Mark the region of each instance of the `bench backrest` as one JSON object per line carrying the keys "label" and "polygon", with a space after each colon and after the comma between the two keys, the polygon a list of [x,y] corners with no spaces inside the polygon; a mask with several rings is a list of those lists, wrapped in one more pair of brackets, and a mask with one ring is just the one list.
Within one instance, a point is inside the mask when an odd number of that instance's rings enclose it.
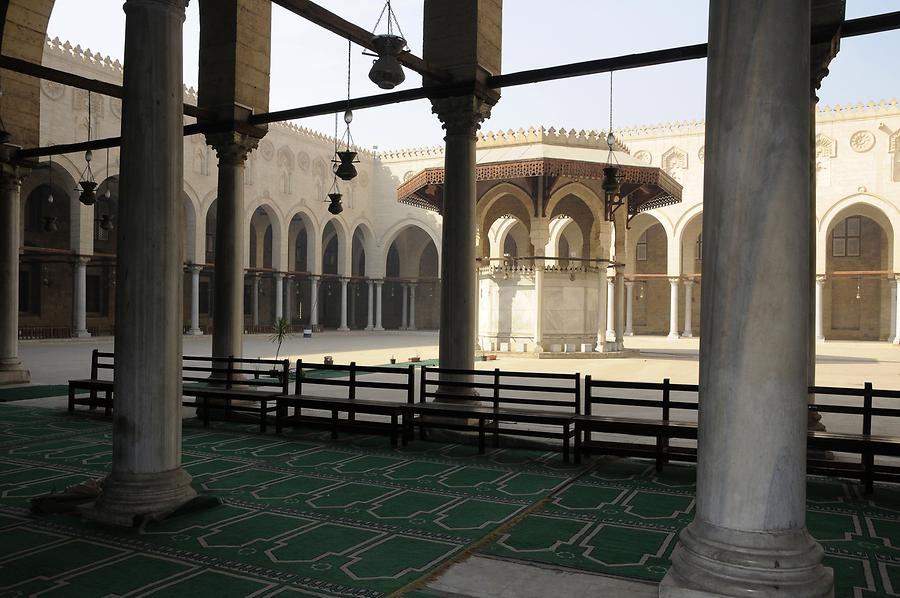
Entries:
{"label": "bench backrest", "polygon": [[[374,366],[362,366],[355,363],[345,364],[305,363],[299,358],[296,363],[296,372],[294,394],[298,396],[313,395],[318,391],[317,387],[342,388],[344,397],[349,399],[370,398],[365,396],[358,397],[359,390],[372,389],[391,391],[387,394],[404,399],[409,405],[414,402],[415,390],[414,366],[400,367]],[[377,374],[377,379],[373,378]]]}
{"label": "bench backrest", "polygon": [[[674,384],[666,377],[662,383],[611,381],[594,380],[589,374],[585,379],[585,402],[584,411],[586,415],[603,415],[593,406],[600,405],[608,405],[639,408],[651,408],[660,410],[660,419],[665,420],[671,419],[671,410],[679,410],[698,411],[698,401],[672,400],[672,392],[699,394],[699,387],[695,384]],[[630,396],[625,392],[618,392],[631,390],[650,391],[649,396],[638,397]],[[598,390],[608,390],[616,390],[615,396],[597,393]]]}
{"label": "bench backrest", "polygon": [[[420,402],[426,402],[427,398],[445,400],[477,400],[498,410],[505,406],[525,408],[534,407],[548,408],[553,407],[580,414],[581,373],[567,374],[494,370],[467,370],[422,366],[420,374]],[[457,392],[453,389],[471,389],[479,392],[477,397]]]}
{"label": "bench backrest", "polygon": [[101,378],[101,374],[107,371],[109,372],[108,379],[112,380],[114,377],[114,352],[102,352],[95,348],[92,352],[91,367],[91,374],[90,378],[93,380],[107,379],[106,375]]}
{"label": "bench backrest", "polygon": [[848,404],[826,404],[818,402],[809,404],[808,409],[812,412],[857,415],[862,417],[862,434],[869,435],[873,433],[873,417],[889,417],[900,418],[900,407],[890,407],[876,406],[875,402],[879,399],[900,399],[900,391],[895,390],[875,389],[871,382],[866,382],[862,388],[856,388],[817,386],[810,387],[808,391],[817,396],[857,397],[856,405]]}
{"label": "bench backrest", "polygon": [[257,388],[261,390],[279,390],[286,395],[290,390],[289,374],[290,370],[290,361],[286,359],[281,360],[257,358],[236,358],[231,356],[224,358],[201,356],[183,356],[182,376],[183,382],[220,383],[229,388],[236,384],[246,387]]}

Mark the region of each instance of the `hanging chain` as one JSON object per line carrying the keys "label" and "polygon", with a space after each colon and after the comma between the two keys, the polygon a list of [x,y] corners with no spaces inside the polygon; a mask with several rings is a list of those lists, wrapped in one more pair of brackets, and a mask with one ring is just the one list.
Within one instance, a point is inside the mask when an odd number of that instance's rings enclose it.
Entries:
{"label": "hanging chain", "polygon": [[88,141],[91,141],[92,125],[92,99],[91,92],[89,89],[88,94]]}
{"label": "hanging chain", "polygon": [[351,88],[351,68],[352,46],[352,41],[348,39],[347,78],[347,110],[350,110]]}
{"label": "hanging chain", "polygon": [[610,87],[609,96],[609,128],[608,133],[612,134],[613,124],[613,72],[611,69],[609,83]]}

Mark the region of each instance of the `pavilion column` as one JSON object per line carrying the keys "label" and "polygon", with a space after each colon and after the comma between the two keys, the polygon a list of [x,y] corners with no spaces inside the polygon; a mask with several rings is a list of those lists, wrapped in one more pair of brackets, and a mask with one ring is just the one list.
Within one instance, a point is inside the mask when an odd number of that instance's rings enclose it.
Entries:
{"label": "pavilion column", "polygon": [[693,288],[694,280],[689,278],[684,280],[685,296],[684,321],[684,329],[682,335],[685,338],[692,338],[693,336],[692,326],[693,298]]}
{"label": "pavilion column", "polygon": [[186,7],[184,0],[127,0],[124,7],[126,14],[120,184],[121,196],[129,198],[128,208],[119,213],[116,300],[115,414],[113,424],[112,471],[103,483],[102,493],[89,515],[109,523],[131,527],[138,516],[170,512],[195,496],[190,477],[181,466],[183,269],[183,123],[182,30]]}
{"label": "pavilion column", "polygon": [[615,338],[615,275],[614,273],[612,277],[607,275],[607,301],[606,336],[607,340],[614,342]]}
{"label": "pavilion column", "polygon": [[534,269],[535,291],[535,311],[534,352],[539,353],[544,352],[543,333],[543,305],[545,264],[544,255],[535,256]]}
{"label": "pavilion column", "polygon": [[400,330],[404,330],[408,329],[408,310],[407,306],[408,290],[408,283],[401,283],[401,302],[402,306],[401,311],[401,322],[399,328]]}
{"label": "pavilion column", "polygon": [[475,96],[462,96],[451,98],[432,100],[433,109],[443,124],[446,134],[444,177],[441,277],[441,314],[439,336],[439,359],[442,367],[456,369],[474,369],[476,339],[478,290],[475,256],[476,152],[476,134],[481,122],[490,115],[490,106],[483,100]]}
{"label": "pavilion column", "polygon": [[26,172],[9,161],[19,148],[3,143],[0,147],[0,385],[30,382],[30,371],[24,368],[18,355],[19,261],[19,250],[21,239],[20,200],[20,187]]}
{"label": "pavilion column", "polygon": [[679,277],[669,277],[670,287],[670,309],[669,313],[670,317],[670,328],[668,336],[669,339],[676,339],[680,338],[678,327],[679,322],[678,318],[679,288],[681,281]]}
{"label": "pavilion column", "polygon": [[626,336],[633,336],[633,293],[634,281],[625,281],[626,293],[626,314],[624,334]]}
{"label": "pavilion column", "polygon": [[892,308],[895,313],[894,324],[894,335],[892,343],[895,344],[900,344],[900,276],[895,276],[893,283],[894,283],[894,292],[891,294],[894,301]]}
{"label": "pavilion column", "polygon": [[275,309],[274,320],[275,322],[284,317],[283,307],[284,307],[283,301],[284,287],[284,274],[280,272],[276,272],[274,275],[275,283]]}
{"label": "pavilion column", "polygon": [[196,265],[190,265],[191,281],[191,322],[188,335],[202,335],[203,333],[199,326],[199,302],[200,274],[202,270],[202,266]]}
{"label": "pavilion column", "polygon": [[374,331],[384,331],[382,324],[383,306],[382,295],[383,280],[375,280],[375,322]]}
{"label": "pavilion column", "polygon": [[416,330],[415,319],[416,283],[414,282],[409,284],[409,295],[408,299],[409,301],[408,326],[408,330]]}
{"label": "pavilion column", "polygon": [[891,279],[888,279],[890,287],[890,301],[889,305],[890,315],[890,320],[888,342],[892,344],[896,337],[895,330],[896,332],[897,312],[897,288]]}
{"label": "pavilion column", "polygon": [[712,2],[710,10],[707,106],[702,305],[715,307],[702,312],[697,482],[695,519],[682,533],[671,559],[672,565],[659,590],[662,597],[764,596],[768,597],[821,598],[833,596],[833,573],[821,565],[823,551],[805,528],[807,396],[810,293],[809,244],[805,233],[809,220],[809,135],[810,1],[748,0],[740,2]]}
{"label": "pavilion column", "polygon": [[620,351],[624,350],[625,305],[624,267],[617,266],[615,269],[615,331],[614,329],[616,351]]}
{"label": "pavilion column", "polygon": [[815,339],[818,341],[824,341],[824,322],[823,303],[824,289],[826,278],[824,275],[817,275],[815,278]]}
{"label": "pavilion column", "polygon": [[91,336],[86,327],[86,267],[91,258],[85,256],[77,256],[74,266],[73,289],[73,336],[77,338],[87,338]]}
{"label": "pavilion column", "polygon": [[319,325],[319,320],[318,316],[319,312],[319,300],[319,281],[320,277],[316,275],[310,275],[310,327],[315,327]]}
{"label": "pavilion column", "polygon": [[[215,311],[213,321],[212,356],[224,359],[230,356],[241,357],[244,325],[244,244],[245,234],[244,189],[245,163],[249,154],[258,144],[259,139],[238,133],[230,132],[206,135],[206,140],[216,151],[218,158],[218,174],[214,280],[214,293]],[[254,325],[258,325],[258,310],[254,309],[255,316]],[[252,301],[258,302],[258,293],[254,291]]]}
{"label": "pavilion column", "polygon": [[282,310],[282,317],[286,320],[289,325],[292,323],[293,315],[292,301],[293,279],[293,275],[285,275],[283,284],[284,286]]}
{"label": "pavilion column", "polygon": [[338,329],[340,331],[349,331],[347,315],[347,306],[348,278],[340,278],[341,292],[340,317],[340,325]]}
{"label": "pavilion column", "polygon": [[609,287],[606,263],[601,262],[598,267],[598,287],[597,330],[595,346],[595,351],[600,352],[607,352],[609,349],[607,342],[608,333],[609,311],[607,306],[611,304],[611,298],[608,291]]}
{"label": "pavilion column", "polygon": [[370,331],[374,329],[374,284],[373,280],[369,279],[367,281],[368,307],[367,314],[367,324],[365,330]]}
{"label": "pavilion column", "polygon": [[251,298],[251,308],[252,326],[259,326],[259,302],[260,280],[261,276],[257,273],[252,275],[253,280]]}

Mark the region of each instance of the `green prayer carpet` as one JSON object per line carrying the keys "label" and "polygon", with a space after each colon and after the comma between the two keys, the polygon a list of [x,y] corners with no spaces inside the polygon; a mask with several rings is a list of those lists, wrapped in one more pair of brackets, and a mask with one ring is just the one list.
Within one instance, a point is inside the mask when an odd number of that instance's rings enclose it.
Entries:
{"label": "green prayer carpet", "polygon": [[26,386],[0,389],[0,402],[8,402],[40,398],[67,396],[68,392],[68,385],[30,385]]}

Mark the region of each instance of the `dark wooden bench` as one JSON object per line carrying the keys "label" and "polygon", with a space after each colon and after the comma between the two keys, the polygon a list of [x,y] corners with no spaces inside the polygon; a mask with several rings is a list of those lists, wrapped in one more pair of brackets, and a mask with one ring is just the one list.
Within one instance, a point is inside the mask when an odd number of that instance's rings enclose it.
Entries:
{"label": "dark wooden bench", "polygon": [[[697,421],[672,419],[672,410],[695,411],[699,408],[696,401],[672,400],[671,392],[684,392],[698,395],[698,385],[686,384],[672,384],[667,377],[662,383],[647,383],[593,380],[591,376],[586,376],[584,414],[575,417],[575,447],[576,462],[580,462],[581,455],[590,453],[651,458],[655,460],[658,471],[670,460],[696,461],[696,449],[692,447],[671,447],[669,441],[674,438],[697,440]],[[653,439],[653,443],[592,439],[593,433],[647,437]],[[596,408],[600,405],[626,407],[634,416],[617,416],[601,413]],[[650,396],[635,397],[625,392],[630,390],[651,391]],[[616,390],[614,397],[604,393],[598,394],[598,390]]]}
{"label": "dark wooden bench", "polygon": [[211,412],[221,409],[227,421],[234,412],[258,415],[260,431],[266,432],[268,416],[276,411],[276,397],[289,392],[290,361],[286,359],[282,360],[255,358],[224,358],[184,356],[182,369],[183,383],[183,406],[198,408],[205,426],[209,425]]}
{"label": "dark wooden bench", "polygon": [[[564,461],[569,462],[570,444],[574,434],[574,418],[580,411],[581,374],[565,374],[484,370],[468,370],[422,367],[420,374],[420,400],[408,407],[407,432],[411,436],[414,427],[418,426],[421,439],[425,437],[427,427],[478,432],[479,453],[484,454],[487,434],[493,435],[494,446],[499,446],[499,435],[508,435],[557,439],[562,440]],[[459,390],[473,389],[479,392],[479,397],[459,393]],[[541,429],[534,426],[543,426],[551,429]]]}
{"label": "dark wooden bench", "polygon": [[[100,351],[96,349],[92,350],[90,378],[72,380],[68,380],[68,411],[73,412],[76,405],[88,405],[92,410],[103,406],[106,417],[110,415],[112,408],[112,398],[114,387],[113,377],[114,367],[114,353]],[[87,398],[79,395],[85,392],[89,393]],[[108,371],[108,377],[101,373]]]}
{"label": "dark wooden bench", "polygon": [[[821,413],[834,413],[861,416],[861,427],[859,432],[827,431],[809,431],[808,436],[808,446],[811,451],[823,452],[828,451],[856,454],[860,456],[859,464],[835,459],[824,459],[812,452],[809,461],[809,472],[858,479],[864,484],[866,494],[874,491],[874,481],[900,482],[900,466],[875,463],[875,456],[900,457],[900,435],[881,434],[873,433],[873,418],[897,418],[888,420],[892,423],[900,423],[900,403],[895,407],[878,406],[874,402],[900,399],[900,391],[875,389],[868,381],[863,388],[849,388],[816,386],[809,389],[817,396],[817,403],[809,405],[810,411]],[[856,404],[832,404],[819,402],[826,397],[856,397]]]}
{"label": "dark wooden bench", "polygon": [[[305,364],[299,359],[296,365],[295,389],[293,394],[284,393],[277,398],[276,431],[280,433],[285,426],[326,426],[331,429],[331,437],[337,439],[339,429],[349,429],[355,431],[389,431],[392,446],[396,446],[401,438],[405,446],[407,438],[403,431],[403,417],[406,406],[414,402],[415,384],[414,367],[361,366],[352,361],[349,365],[335,364]],[[356,419],[357,414],[389,417],[389,422]],[[304,410],[330,412],[330,417],[303,414]],[[372,390],[386,391],[379,397],[373,396]],[[338,391],[339,395],[328,395],[329,389]],[[346,419],[338,418],[341,413],[346,414]]]}

